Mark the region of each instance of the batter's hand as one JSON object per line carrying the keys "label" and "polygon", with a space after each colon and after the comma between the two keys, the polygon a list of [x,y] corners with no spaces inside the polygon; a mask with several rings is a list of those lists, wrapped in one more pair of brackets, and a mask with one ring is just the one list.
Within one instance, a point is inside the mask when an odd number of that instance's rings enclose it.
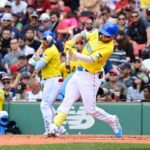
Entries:
{"label": "batter's hand", "polygon": [[67,45],[65,45],[64,50],[65,54],[68,50],[70,54],[72,51],[72,47],[71,47]]}
{"label": "batter's hand", "polygon": [[71,40],[70,40],[66,42],[65,45],[71,47],[73,47],[75,44],[75,42]]}
{"label": "batter's hand", "polygon": [[36,61],[39,61],[40,59],[40,58],[39,54],[35,54],[31,57]]}

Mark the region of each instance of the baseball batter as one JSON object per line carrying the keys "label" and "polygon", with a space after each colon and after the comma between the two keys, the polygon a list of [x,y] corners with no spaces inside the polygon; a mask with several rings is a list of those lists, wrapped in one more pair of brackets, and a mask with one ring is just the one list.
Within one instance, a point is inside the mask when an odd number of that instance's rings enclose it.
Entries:
{"label": "baseball batter", "polygon": [[[101,29],[91,32],[93,33],[82,32],[74,36],[71,40],[67,42],[65,46],[65,50],[70,50],[70,55],[74,55],[72,56],[78,59],[78,63],[80,64],[77,70],[69,81],[66,87],[65,96],[64,100],[63,101],[59,107],[57,111],[57,115],[54,117],[53,124],[51,125],[49,134],[55,136],[58,130],[66,118],[69,111],[71,107],[77,99],[81,96],[82,98],[84,107],[86,112],[99,120],[103,121],[110,125],[112,128],[114,132],[116,137],[121,137],[122,133],[122,129],[120,125],[118,117],[116,115],[112,115],[104,111],[103,109],[96,107],[96,94],[100,85],[99,73],[112,53],[114,48],[113,41],[114,36],[118,31],[118,25],[110,22],[108,22],[103,25]],[[75,45],[73,44],[83,39],[87,40],[86,44],[83,49],[82,54],[75,52],[71,51],[71,47]]]}
{"label": "baseball batter", "polygon": [[[44,82],[43,94],[41,103],[40,108],[41,106],[41,111],[43,116],[45,128],[45,133],[46,135],[49,131],[50,126],[52,122],[53,118],[55,114],[55,110],[53,106],[53,103],[59,91],[61,84],[60,80],[61,76],[60,69],[60,55],[58,51],[58,50],[54,44],[54,37],[52,32],[50,31],[45,31],[43,34],[43,41],[42,46],[43,50],[43,54],[39,61],[38,60],[35,64],[35,71],[36,73],[40,71],[41,71],[41,75]],[[30,64],[32,62],[31,60]],[[61,132],[63,132],[62,130]]]}

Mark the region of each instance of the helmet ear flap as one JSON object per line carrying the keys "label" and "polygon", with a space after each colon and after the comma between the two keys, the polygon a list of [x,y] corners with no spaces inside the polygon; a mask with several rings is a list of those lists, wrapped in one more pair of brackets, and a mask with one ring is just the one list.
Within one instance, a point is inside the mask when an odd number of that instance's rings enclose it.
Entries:
{"label": "helmet ear flap", "polygon": [[53,37],[49,35],[46,37],[46,39],[49,43],[50,42],[52,41]]}

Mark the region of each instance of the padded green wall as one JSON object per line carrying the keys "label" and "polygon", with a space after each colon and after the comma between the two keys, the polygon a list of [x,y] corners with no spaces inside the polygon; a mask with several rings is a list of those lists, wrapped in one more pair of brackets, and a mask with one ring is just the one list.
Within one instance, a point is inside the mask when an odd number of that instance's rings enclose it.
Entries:
{"label": "padded green wall", "polygon": [[[150,110],[150,104],[146,104],[136,103],[132,104],[128,103],[102,103],[104,104],[98,103],[97,106],[102,108],[112,114],[117,114],[120,120],[121,124],[122,125],[124,134],[134,134],[139,135],[143,133],[144,134],[150,134],[150,116],[149,118]],[[40,134],[44,133],[44,130],[42,116],[40,111],[40,107],[39,103],[35,103],[13,102],[9,103],[5,102],[4,109],[8,111],[10,116],[10,120],[15,120],[20,128],[22,132],[22,134]],[[71,109],[70,113],[69,113],[67,121],[65,123],[65,127],[67,128],[67,132],[73,134],[91,134],[89,133],[96,134],[113,134],[113,133],[110,127],[105,123],[92,118],[92,117],[87,115],[85,112],[81,103],[76,103]],[[57,108],[59,104],[57,102],[55,105],[56,109]]]}

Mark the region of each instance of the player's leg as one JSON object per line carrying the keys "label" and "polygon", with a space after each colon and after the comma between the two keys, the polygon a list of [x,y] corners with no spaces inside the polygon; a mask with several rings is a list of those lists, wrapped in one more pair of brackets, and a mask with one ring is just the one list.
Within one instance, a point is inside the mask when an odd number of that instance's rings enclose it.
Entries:
{"label": "player's leg", "polygon": [[[122,130],[118,119],[115,115],[112,115],[103,110],[103,109],[96,107],[96,95],[99,87],[99,83],[100,81],[95,74],[95,77],[94,75],[92,76],[87,76],[89,77],[86,79],[87,78],[82,79],[81,78],[82,82],[82,83],[86,83],[84,84],[82,84],[79,88],[81,93],[81,95],[85,109],[86,112],[99,120],[103,121],[110,125],[114,131],[116,136],[116,137],[120,137],[122,135],[122,131],[120,130]],[[88,78],[89,81],[87,84],[86,82]],[[83,81],[84,79],[86,81]]]}
{"label": "player's leg", "polygon": [[76,75],[74,74],[75,75],[71,78],[66,87],[65,97],[63,101],[59,107],[57,111],[58,112],[56,116],[54,118],[53,123],[50,128],[50,134],[55,135],[55,134],[60,127],[63,123],[65,120],[70,109],[74,102],[80,98],[80,94],[76,83],[77,78],[76,80]]}
{"label": "player's leg", "polygon": [[48,133],[49,131],[50,126],[52,122],[53,118],[55,114],[55,110],[53,106],[53,103],[57,95],[60,88],[60,83],[58,81],[58,77],[54,77],[56,78],[50,78],[46,80],[45,80],[44,84],[43,93],[42,101],[40,107],[41,105],[41,110],[44,122],[45,129],[45,133]]}

